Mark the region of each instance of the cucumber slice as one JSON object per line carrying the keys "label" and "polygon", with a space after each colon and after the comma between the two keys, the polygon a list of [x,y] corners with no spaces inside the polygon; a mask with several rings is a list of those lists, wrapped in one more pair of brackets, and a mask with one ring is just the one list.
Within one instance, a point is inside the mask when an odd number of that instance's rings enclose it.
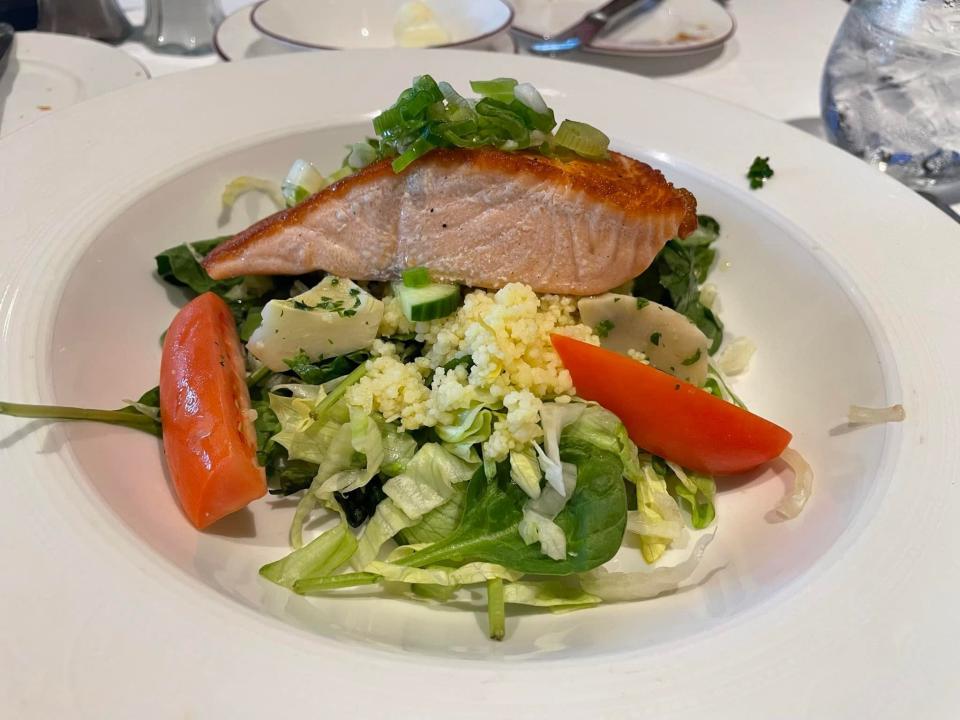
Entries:
{"label": "cucumber slice", "polygon": [[406,318],[412,322],[435,320],[449,315],[457,309],[461,300],[459,285],[433,283],[420,287],[407,287],[401,282],[393,282],[393,290],[400,302],[402,311]]}

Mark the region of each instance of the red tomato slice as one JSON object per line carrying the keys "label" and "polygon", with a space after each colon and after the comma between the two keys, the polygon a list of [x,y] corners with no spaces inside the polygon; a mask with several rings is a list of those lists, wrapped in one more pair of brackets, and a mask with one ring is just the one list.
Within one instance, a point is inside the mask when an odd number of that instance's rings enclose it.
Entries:
{"label": "red tomato slice", "polygon": [[199,530],[265,495],[266,490],[265,472],[256,461],[256,436],[249,414],[251,403],[245,377],[243,354],[233,318],[226,302],[209,292],[196,298],[178,312],[167,331],[163,345],[159,389],[165,458],[181,505],[188,518]]}
{"label": "red tomato slice", "polygon": [[735,474],[750,470],[780,455],[790,442],[792,435],[779,426],[670,375],[617,353],[554,333],[550,339],[571,376],[578,396],[598,403],[618,416],[624,424],[631,438],[640,448],[690,469],[712,475]]}

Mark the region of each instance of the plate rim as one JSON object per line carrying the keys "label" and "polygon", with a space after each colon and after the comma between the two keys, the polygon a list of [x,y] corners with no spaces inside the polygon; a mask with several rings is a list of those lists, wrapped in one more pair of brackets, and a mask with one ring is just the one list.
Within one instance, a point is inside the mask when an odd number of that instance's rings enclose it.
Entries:
{"label": "plate rim", "polygon": [[[673,48],[669,47],[621,45],[596,45],[591,41],[582,47],[583,52],[601,55],[624,57],[658,57],[692,55],[707,51],[724,45],[733,37],[739,27],[736,18],[725,5],[717,3],[719,8],[725,13],[730,22],[730,27],[724,34],[705,42],[691,44]],[[514,25],[510,28],[528,40],[536,40],[543,39],[541,35],[531,30]]]}
{"label": "plate rim", "polygon": [[[280,42],[297,47],[324,50],[336,50],[341,51],[351,49],[356,50],[359,48],[347,48],[340,46],[324,45],[296,40],[284,36],[264,26],[258,18],[258,13],[263,6],[276,0],[259,0],[252,7],[250,18],[253,25],[259,32]],[[462,41],[427,46],[431,49],[441,49],[460,48],[489,39],[506,30],[511,28],[515,13],[513,5],[505,0],[495,0],[507,10],[507,16],[504,22],[494,29]],[[385,48],[371,48],[381,50]]]}

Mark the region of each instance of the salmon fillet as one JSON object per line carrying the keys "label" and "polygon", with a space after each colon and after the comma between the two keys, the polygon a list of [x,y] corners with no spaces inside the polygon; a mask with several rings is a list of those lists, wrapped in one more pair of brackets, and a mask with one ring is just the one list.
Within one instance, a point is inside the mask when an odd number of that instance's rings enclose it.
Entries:
{"label": "salmon fillet", "polygon": [[669,238],[690,234],[696,227],[696,201],[691,193],[668,183],[660,172],[634,159],[613,152],[603,163],[580,160],[565,162],[532,153],[511,153],[490,149],[436,149],[396,175],[387,160],[378,162],[306,199],[303,203],[268,217],[215,248],[202,263],[212,279],[221,279],[250,274],[292,275],[321,270],[357,280],[395,280],[406,267],[427,267],[435,279],[495,289],[514,281],[529,284],[535,291],[575,295],[593,295],[609,290],[642,273]]}

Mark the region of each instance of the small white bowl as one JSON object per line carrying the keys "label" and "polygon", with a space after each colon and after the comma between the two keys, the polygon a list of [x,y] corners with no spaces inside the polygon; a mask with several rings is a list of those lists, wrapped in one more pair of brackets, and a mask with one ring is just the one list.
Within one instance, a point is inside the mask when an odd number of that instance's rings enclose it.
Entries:
{"label": "small white bowl", "polygon": [[[409,0],[263,0],[253,9],[251,21],[263,34],[292,45],[323,49],[368,49],[401,47],[395,35],[399,11]],[[423,0],[448,37],[445,41],[426,47],[475,47],[509,28],[513,18],[513,8],[502,0]]]}

